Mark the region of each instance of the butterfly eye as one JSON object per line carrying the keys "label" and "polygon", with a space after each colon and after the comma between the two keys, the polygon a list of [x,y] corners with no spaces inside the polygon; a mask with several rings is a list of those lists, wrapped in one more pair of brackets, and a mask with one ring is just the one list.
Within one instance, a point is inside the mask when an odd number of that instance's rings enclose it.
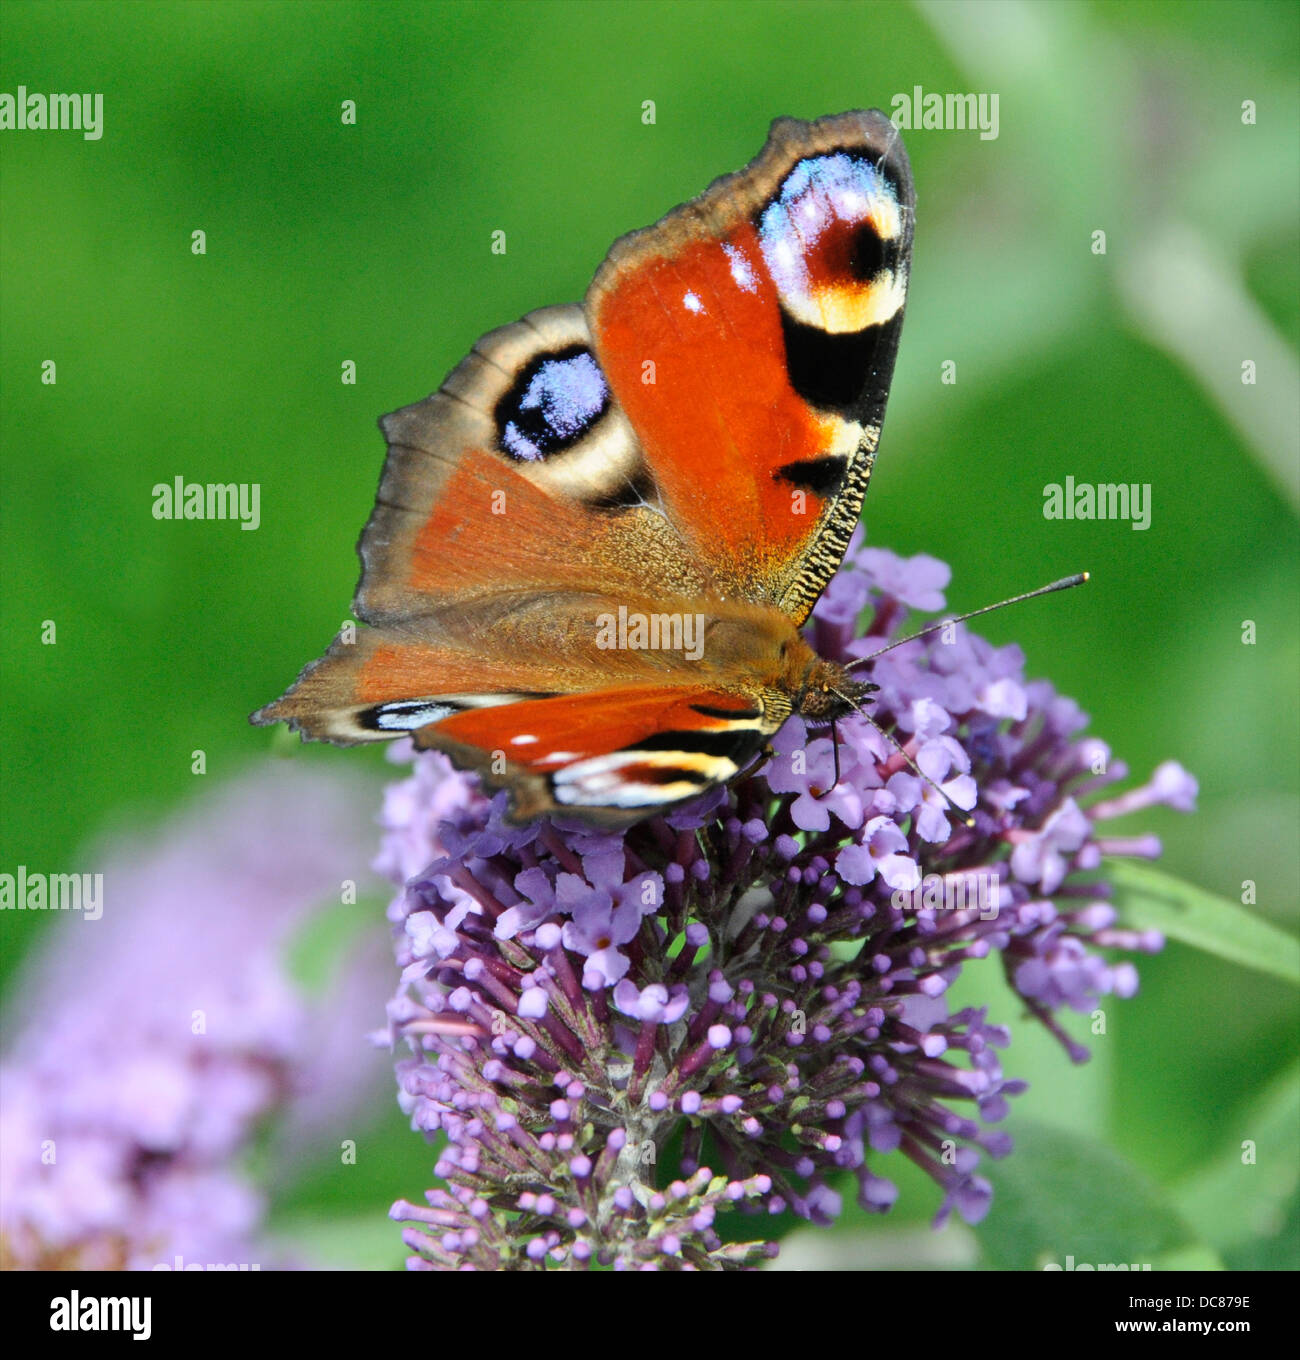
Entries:
{"label": "butterfly eye", "polygon": [[521,462],[537,462],[568,448],[589,433],[609,408],[610,394],[605,378],[594,356],[585,346],[577,345],[558,352],[536,356],[527,363],[497,405],[495,415],[502,450]]}

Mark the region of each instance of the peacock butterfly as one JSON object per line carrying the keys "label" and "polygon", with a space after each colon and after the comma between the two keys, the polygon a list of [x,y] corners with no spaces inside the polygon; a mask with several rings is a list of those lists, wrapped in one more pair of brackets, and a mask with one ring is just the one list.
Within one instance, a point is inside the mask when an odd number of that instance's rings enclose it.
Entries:
{"label": "peacock butterfly", "polygon": [[281,698],[251,716],[258,725],[286,721],[307,738],[346,744],[408,735],[508,792],[516,821],[558,811],[617,828],[696,796],[744,770],[792,713],[821,723],[851,712],[872,688],[814,653],[798,630],[840,562],[858,517],[875,458],[905,306],[915,203],[906,151],[887,116],[873,111],[774,123],[760,156],[652,226],[616,241],[580,305],[546,307],[483,337],[434,394],[381,420],[389,448],[374,509],[357,546],[363,566],[353,612],[369,627],[336,640]]}

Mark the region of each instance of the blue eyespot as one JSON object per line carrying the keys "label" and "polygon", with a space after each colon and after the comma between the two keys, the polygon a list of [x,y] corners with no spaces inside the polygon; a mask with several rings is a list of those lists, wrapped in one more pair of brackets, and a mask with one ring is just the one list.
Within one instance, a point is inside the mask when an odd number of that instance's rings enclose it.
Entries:
{"label": "blue eyespot", "polygon": [[786,318],[831,335],[857,334],[890,322],[902,310],[906,292],[907,209],[887,168],[844,150],[810,157],[796,163],[758,218],[758,232],[765,265],[777,289]]}
{"label": "blue eyespot", "polygon": [[571,446],[591,429],[609,407],[610,391],[595,357],[584,346],[575,346],[555,353],[537,356],[524,367],[507,393],[499,400],[495,412],[502,450],[521,461],[539,461]]}

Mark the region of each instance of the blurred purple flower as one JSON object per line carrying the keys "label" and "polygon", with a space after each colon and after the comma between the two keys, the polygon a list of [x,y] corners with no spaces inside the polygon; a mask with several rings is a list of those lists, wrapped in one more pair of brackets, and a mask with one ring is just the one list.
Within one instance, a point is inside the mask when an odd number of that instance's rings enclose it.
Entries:
{"label": "blurred purple flower", "polygon": [[100,919],[50,922],[51,938],[29,968],[8,1028],[17,1034],[0,1079],[0,1243],[7,1268],[149,1268],[176,1263],[272,1265],[262,1238],[265,1200],[239,1162],[269,1117],[282,1116],[295,1142],[322,1134],[322,1121],[347,1119],[382,1069],[365,1041],[380,983],[373,954],[341,979],[327,1002],[311,1002],[286,971],[284,951],[313,908],[341,901],[344,881],[364,879],[367,854],[355,814],[358,790],[313,772],[276,766],[227,787],[155,837],[104,847],[104,912]]}

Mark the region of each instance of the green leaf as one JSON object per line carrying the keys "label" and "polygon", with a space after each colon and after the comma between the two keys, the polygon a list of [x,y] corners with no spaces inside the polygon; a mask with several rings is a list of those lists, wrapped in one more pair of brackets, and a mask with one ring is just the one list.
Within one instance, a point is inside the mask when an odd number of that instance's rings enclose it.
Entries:
{"label": "green leaf", "polygon": [[1293,1067],[1244,1109],[1220,1115],[1225,1143],[1217,1155],[1174,1190],[1174,1198],[1186,1220],[1208,1241],[1223,1252],[1254,1241],[1279,1236],[1300,1185],[1300,1173],[1295,1156],[1295,1130],[1300,1124],[1300,1067]]}
{"label": "green leaf", "polygon": [[1064,1268],[1107,1264],[1158,1267],[1167,1259],[1181,1259],[1197,1244],[1194,1235],[1156,1187],[1117,1154],[1103,1145],[1069,1132],[1036,1124],[1018,1123],[1015,1129],[1016,1147],[1009,1157],[983,1166],[995,1189],[992,1210],[975,1229],[991,1265],[1003,1269],[1042,1269],[1051,1262]]}
{"label": "green leaf", "polygon": [[1166,936],[1229,961],[1300,984],[1300,941],[1263,919],[1231,901],[1174,878],[1147,865],[1111,859],[1106,871],[1118,890],[1117,898],[1127,925],[1160,930]]}

